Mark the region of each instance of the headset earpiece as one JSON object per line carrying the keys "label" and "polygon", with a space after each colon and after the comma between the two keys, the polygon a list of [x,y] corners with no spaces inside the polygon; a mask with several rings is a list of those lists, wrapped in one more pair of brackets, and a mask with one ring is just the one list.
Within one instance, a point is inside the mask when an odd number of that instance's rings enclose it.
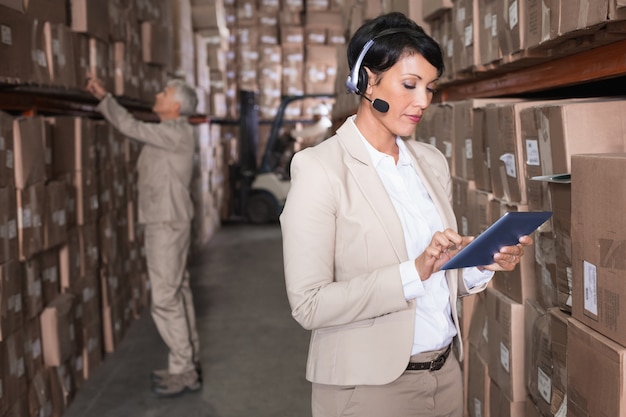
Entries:
{"label": "headset earpiece", "polygon": [[379,38],[385,36],[398,33],[413,33],[414,30],[407,28],[395,28],[381,31],[377,36],[365,43],[355,62],[351,72],[348,76],[346,82],[346,87],[349,92],[356,94],[363,94],[367,88],[368,82],[368,76],[366,71],[362,66],[362,62],[369,49],[374,45],[374,41]]}

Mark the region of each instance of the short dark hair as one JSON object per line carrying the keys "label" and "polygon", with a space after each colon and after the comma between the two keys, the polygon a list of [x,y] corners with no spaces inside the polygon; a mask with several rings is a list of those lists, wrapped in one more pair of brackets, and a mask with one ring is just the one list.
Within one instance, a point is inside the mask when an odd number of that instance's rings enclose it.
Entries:
{"label": "short dark hair", "polygon": [[[377,38],[365,56],[361,65],[361,74],[359,74],[359,90],[362,91],[367,87],[363,81],[367,79],[364,66],[376,75],[384,72],[397,63],[400,57],[406,53],[418,53],[437,69],[437,73],[439,77],[444,73],[444,67],[442,51],[438,43],[424,31],[422,27],[400,12],[391,12],[366,21],[353,35],[348,45],[347,52],[347,57],[350,70],[353,68],[365,44],[372,39]],[[392,29],[405,29],[396,32]]]}

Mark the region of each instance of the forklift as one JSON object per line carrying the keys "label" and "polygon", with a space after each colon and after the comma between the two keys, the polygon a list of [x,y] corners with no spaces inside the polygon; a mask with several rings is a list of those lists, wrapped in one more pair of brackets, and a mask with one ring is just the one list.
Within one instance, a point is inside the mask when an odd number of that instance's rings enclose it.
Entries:
{"label": "forklift", "polygon": [[[259,164],[257,164],[259,148],[259,127],[261,122],[258,113],[257,92],[241,90],[239,94],[240,118],[235,122],[239,127],[239,138],[238,161],[229,167],[229,184],[232,202],[230,217],[235,220],[243,220],[255,224],[260,224],[276,222],[285,203],[290,184],[288,167],[280,166],[281,161],[277,154],[283,126],[286,122],[285,115],[286,109],[291,103],[301,100],[312,98],[323,99],[332,99],[335,95],[327,94],[309,94],[293,96],[282,96],[275,118],[271,122],[270,132]],[[308,123],[308,120],[290,120],[289,123]],[[211,123],[230,123],[225,120],[211,120]]]}

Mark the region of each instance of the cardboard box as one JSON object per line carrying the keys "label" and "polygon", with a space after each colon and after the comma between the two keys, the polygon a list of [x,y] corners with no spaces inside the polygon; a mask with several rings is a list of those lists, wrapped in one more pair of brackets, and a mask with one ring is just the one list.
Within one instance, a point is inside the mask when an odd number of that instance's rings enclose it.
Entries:
{"label": "cardboard box", "polygon": [[0,187],[12,186],[14,183],[14,161],[13,138],[13,117],[7,113],[0,111]]}
{"label": "cardboard box", "polygon": [[490,161],[492,186],[492,191],[495,197],[510,203],[527,204],[529,199],[526,190],[526,176],[522,135],[520,113],[523,109],[540,106],[543,101],[523,101],[511,103],[495,103],[486,107],[486,122]]}
{"label": "cardboard box", "polygon": [[65,116],[52,117],[47,119],[52,126],[53,142],[52,152],[53,166],[53,171],[56,177],[57,175],[92,169],[96,166],[96,146],[94,122],[89,119],[83,117]]}
{"label": "cardboard box", "polygon": [[497,28],[500,48],[503,56],[511,55],[523,50],[526,48],[525,30],[526,24],[525,20],[526,16],[524,11],[526,7],[526,0],[504,0],[499,2],[498,0],[496,14],[498,18],[497,23]]}
{"label": "cardboard box", "polygon": [[554,182],[549,184],[549,192],[553,214],[552,218],[552,222],[555,239],[556,273],[557,305],[564,311],[571,312],[572,304],[572,264],[571,211],[572,207],[571,198],[571,184],[568,182]]}
{"label": "cardboard box", "polygon": [[67,238],[67,209],[66,205],[67,197],[67,187],[65,181],[54,181],[45,184],[46,207],[44,214],[44,227],[43,236],[44,240],[43,247],[44,250],[57,246],[65,242]]}
{"label": "cardboard box", "polygon": [[[622,122],[626,115],[626,101],[618,99],[575,99],[571,100],[559,100],[520,110],[520,120],[522,140],[524,141],[523,154],[527,179],[537,176],[571,173],[571,155],[586,153],[598,153],[623,152],[626,129]],[[547,183],[527,180],[525,188],[532,210],[549,210],[549,204],[547,197]],[[588,141],[591,136],[595,137],[593,141]]]}
{"label": "cardboard box", "polygon": [[490,193],[481,190],[471,189],[468,192],[468,201],[472,202],[474,205],[471,209],[470,221],[468,230],[468,234],[472,236],[476,236],[488,228],[491,224],[490,220],[491,216],[489,212],[490,204],[489,204],[493,197]]}
{"label": "cardboard box", "polygon": [[469,362],[467,388],[468,392],[467,397],[467,409],[469,417],[490,417],[490,389],[491,381],[489,375],[488,366],[485,360],[480,356],[476,350],[470,348],[467,358]]}
{"label": "cardboard box", "polygon": [[569,0],[560,2],[560,17],[559,36],[579,35],[589,33],[593,33],[600,25],[605,24],[609,21],[622,20],[626,19],[626,9],[618,7],[621,4],[619,0]]}
{"label": "cardboard box", "polygon": [[24,319],[29,320],[33,318],[38,317],[43,308],[42,285],[40,266],[39,260],[35,257],[20,263],[20,269],[19,273],[23,283],[23,295],[22,300]]}
{"label": "cardboard box", "polygon": [[75,299],[74,295],[67,293],[63,293],[45,307],[40,317],[41,323],[44,364],[48,367],[59,367],[75,353],[76,338],[74,325],[75,311]]}
{"label": "cardboard box", "polygon": [[141,26],[142,52],[143,62],[158,65],[169,68],[172,60],[172,48],[173,50],[171,31],[168,27],[156,22],[141,22]]}
{"label": "cardboard box", "polygon": [[558,305],[557,277],[556,258],[556,241],[550,219],[544,230],[540,230],[534,233],[535,272],[536,288],[536,299],[543,309],[548,309]]}
{"label": "cardboard box", "polygon": [[458,177],[452,177],[452,196],[453,210],[456,217],[459,233],[463,235],[469,235],[469,230],[470,218],[473,214],[474,210],[474,202],[470,200],[469,195],[470,190],[473,186],[472,182]]}
{"label": "cardboard box", "polygon": [[478,0],[456,0],[453,2],[452,15],[452,32],[454,53],[453,57],[454,61],[454,68],[456,72],[460,72],[472,70],[480,61],[480,49],[477,23],[479,19],[478,12]]}
{"label": "cardboard box", "polygon": [[77,227],[68,229],[67,242],[59,248],[59,261],[58,259],[60,289],[65,290],[73,288],[81,276],[81,266],[80,245]]}
{"label": "cardboard box", "polygon": [[44,368],[42,352],[42,342],[40,321],[38,316],[27,321],[24,327],[24,352],[26,376],[28,381],[32,381],[34,377],[42,372]]}
{"label": "cardboard box", "polygon": [[452,0],[423,0],[422,3],[422,16],[425,21],[430,21],[435,19],[439,17],[443,14],[451,10],[453,6]]}
{"label": "cardboard box", "polygon": [[622,174],[626,168],[626,154],[589,154],[572,156],[572,234],[573,296],[572,316],[598,332],[621,344],[626,346],[626,320],[623,309],[620,308],[626,298],[626,282],[623,277],[626,266],[626,242],[623,238],[626,234],[626,219],[622,214],[626,204],[626,194],[616,191],[626,189],[626,177]]}
{"label": "cardboard box", "polygon": [[17,403],[18,399],[24,398],[27,391],[27,384],[26,371],[24,365],[24,336],[22,328],[14,332],[0,343],[4,345],[5,355],[1,363],[4,374],[3,384],[6,384],[5,392],[6,396],[6,404],[9,408]]}
{"label": "cardboard box", "polygon": [[546,311],[534,300],[525,300],[526,363],[527,365],[526,376],[528,391],[528,395],[540,410],[542,415],[551,415],[552,388],[553,364],[551,346],[550,317]]}
{"label": "cardboard box", "polygon": [[329,93],[333,94],[335,90],[335,83],[337,75],[337,59],[338,51],[337,46],[331,45],[305,45],[304,80],[304,88],[306,94],[320,94]]}
{"label": "cardboard box", "polygon": [[0,341],[4,341],[13,333],[23,325],[23,317],[24,313],[22,307],[23,303],[22,296],[22,278],[19,263],[15,261],[9,261],[0,265]]}
{"label": "cardboard box", "polygon": [[30,382],[28,390],[28,397],[29,409],[33,414],[30,415],[46,415],[46,413],[51,413],[52,407],[52,402],[49,379],[49,369],[42,369],[35,374]]}
{"label": "cardboard box", "polygon": [[85,380],[89,379],[101,364],[103,359],[103,355],[102,326],[99,317],[93,319],[84,325],[82,331],[83,342],[82,357],[83,370],[84,374],[83,376]]}
{"label": "cardboard box", "polygon": [[621,416],[626,414],[626,386],[623,382],[626,377],[626,348],[619,344],[614,342],[575,319],[570,318],[568,324],[567,367],[568,378],[567,383],[567,415],[572,417],[595,416]]}
{"label": "cardboard box", "polygon": [[526,398],[519,401],[513,401],[507,396],[505,391],[500,388],[494,380],[491,380],[490,389],[490,416],[507,417],[526,417],[525,411],[526,407]]}
{"label": "cardboard box", "polygon": [[43,182],[41,182],[16,190],[18,222],[18,231],[19,259],[23,261],[30,258],[44,249],[44,233],[43,220],[45,213],[45,186]]}
{"label": "cardboard box", "polygon": [[19,12],[24,12],[26,8],[26,0],[0,0],[0,7],[7,7]]}
{"label": "cardboard box", "polygon": [[108,43],[109,37],[109,17],[108,2],[97,2],[86,0],[71,0],[71,29],[76,32],[84,33]]}
{"label": "cardboard box", "polygon": [[33,83],[46,86],[51,84],[51,74],[46,53],[46,39],[45,32],[46,22],[38,19],[32,19],[30,22],[30,29],[32,32],[32,44],[29,49],[31,52],[29,56],[31,60],[31,72],[29,75],[29,81]]}
{"label": "cardboard box", "polygon": [[18,222],[17,206],[16,199],[16,193],[14,188],[10,187],[6,188],[0,188],[0,264],[10,260],[17,260],[19,256]]}
{"label": "cardboard box", "polygon": [[15,161],[14,173],[15,177],[15,185],[18,190],[24,189],[34,184],[42,182],[46,180],[45,171],[45,155],[44,137],[45,131],[44,118],[39,116],[32,117],[18,117],[14,119],[13,126],[13,134]]}
{"label": "cardboard box", "polygon": [[[31,19],[20,12],[15,10],[0,6],[0,27],[1,31],[0,42],[0,54],[3,58],[0,62],[0,81],[12,83],[23,83],[29,81],[32,73],[32,64],[30,55],[23,52],[27,50],[31,50],[33,42],[32,40]],[[21,0],[17,0],[16,3],[20,4]]]}
{"label": "cardboard box", "polygon": [[552,359],[551,399],[550,410],[553,415],[558,416],[566,414],[567,405],[567,363],[568,329],[568,321],[571,316],[557,308],[552,308],[547,312],[550,316],[550,337],[551,345],[550,347]]}
{"label": "cardboard box", "polygon": [[60,281],[59,256],[59,248],[53,248],[37,255],[36,258],[39,263],[39,267],[42,280],[42,293],[44,305],[47,305],[57,297],[61,290]]}
{"label": "cardboard box", "polygon": [[[489,354],[487,361],[491,378],[509,400],[513,402],[524,402],[527,394],[525,373],[525,338],[524,315],[524,304],[516,302],[490,286],[487,290],[487,303],[489,338],[488,344]],[[491,399],[498,402],[503,400],[497,395]],[[492,415],[500,416],[505,414],[493,413],[492,407]]]}
{"label": "cardboard box", "polygon": [[524,10],[526,23],[524,36],[526,40],[526,48],[531,49],[539,48],[541,49],[548,48],[558,42],[558,34],[560,19],[560,10],[561,0],[526,0],[526,6]]}
{"label": "cardboard box", "polygon": [[74,51],[71,30],[63,23],[59,23],[45,22],[43,27],[44,45],[51,84],[57,86],[68,88],[76,86],[76,79],[74,59]]}
{"label": "cardboard box", "polygon": [[480,0],[478,3],[478,10],[477,29],[480,48],[479,64],[487,65],[502,59],[498,35],[498,19],[497,10],[498,0]]}
{"label": "cardboard box", "polygon": [[456,72],[454,56],[453,25],[453,17],[452,12],[446,12],[439,17],[429,22],[430,26],[430,33],[440,46],[442,50],[445,71],[440,80],[442,83],[453,80]]}
{"label": "cardboard box", "polygon": [[66,25],[68,13],[66,0],[24,0],[27,5],[26,11],[28,15],[35,19],[52,23],[53,24],[59,24]]}

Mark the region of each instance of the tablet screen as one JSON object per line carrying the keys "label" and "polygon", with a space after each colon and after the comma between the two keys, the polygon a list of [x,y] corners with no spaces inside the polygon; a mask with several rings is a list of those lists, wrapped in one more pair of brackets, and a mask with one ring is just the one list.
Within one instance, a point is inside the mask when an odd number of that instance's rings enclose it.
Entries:
{"label": "tablet screen", "polygon": [[473,241],[460,251],[441,268],[442,270],[491,265],[494,261],[493,256],[504,246],[511,246],[517,244],[522,236],[530,234],[551,217],[552,212],[507,212],[487,229],[482,233],[476,237]]}

